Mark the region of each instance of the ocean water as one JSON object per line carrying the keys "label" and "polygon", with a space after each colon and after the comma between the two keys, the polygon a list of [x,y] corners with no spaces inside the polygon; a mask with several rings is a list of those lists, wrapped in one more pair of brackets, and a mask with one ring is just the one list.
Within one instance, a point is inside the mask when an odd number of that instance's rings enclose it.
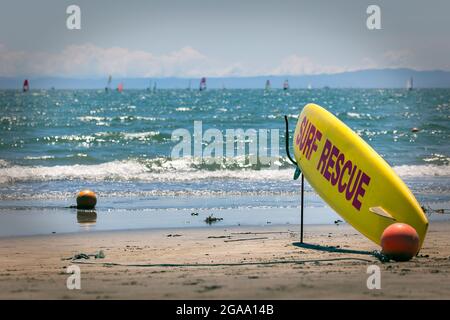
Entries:
{"label": "ocean water", "polygon": [[[411,189],[421,203],[436,208],[447,207],[450,200],[450,89],[419,89],[411,91],[391,89],[327,89],[297,90],[293,89],[286,92],[279,90],[209,90],[201,92],[193,90],[159,90],[155,92],[140,90],[127,90],[121,93],[90,90],[58,90],[21,92],[12,90],[0,91],[0,215],[47,211],[74,204],[76,192],[83,188],[94,189],[99,196],[98,211],[113,214],[118,210],[158,212],[180,210],[238,210],[242,208],[287,208],[298,209],[299,182],[292,179],[294,169],[287,159],[284,147],[284,115],[288,115],[292,136],[299,112],[306,103],[315,102],[326,108],[353,129],[390,163]],[[171,159],[171,151],[178,142],[171,139],[174,130],[182,127],[194,133],[194,121],[202,121],[203,132],[210,128],[221,130],[224,134],[227,129],[279,130],[278,149],[273,150],[276,143],[268,142],[268,154],[279,154],[274,168],[259,164],[252,164],[246,159],[226,159],[220,164],[207,164],[193,158]],[[307,207],[327,207],[307,185]],[[268,220],[265,215],[263,220],[255,218],[258,224]],[[410,132],[413,127],[420,128],[419,132]]]}

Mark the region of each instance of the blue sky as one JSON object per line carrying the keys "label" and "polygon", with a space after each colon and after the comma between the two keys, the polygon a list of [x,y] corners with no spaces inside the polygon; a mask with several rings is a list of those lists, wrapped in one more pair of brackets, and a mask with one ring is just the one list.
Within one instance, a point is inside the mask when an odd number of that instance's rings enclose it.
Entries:
{"label": "blue sky", "polygon": [[[439,0],[425,1],[385,1],[371,0],[314,1],[186,0],[109,1],[103,0],[41,0],[37,1],[11,0],[0,0],[0,76],[77,76],[102,77],[106,74],[121,76],[164,77],[233,76],[330,73],[371,68],[408,67],[420,70],[450,70],[450,55],[449,27],[450,1]],[[382,30],[367,30],[366,25],[366,9],[371,3],[381,6]],[[66,7],[75,3],[81,7],[81,30],[67,30],[66,25]]]}

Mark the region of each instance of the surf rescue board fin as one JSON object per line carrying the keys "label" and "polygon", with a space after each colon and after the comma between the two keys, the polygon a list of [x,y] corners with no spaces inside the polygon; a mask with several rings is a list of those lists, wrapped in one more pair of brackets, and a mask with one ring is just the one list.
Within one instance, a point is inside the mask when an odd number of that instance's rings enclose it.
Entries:
{"label": "surf rescue board fin", "polygon": [[389,213],[380,206],[376,206],[378,207],[371,207],[370,206],[369,211],[380,216],[390,219],[394,221],[396,221],[396,219]]}

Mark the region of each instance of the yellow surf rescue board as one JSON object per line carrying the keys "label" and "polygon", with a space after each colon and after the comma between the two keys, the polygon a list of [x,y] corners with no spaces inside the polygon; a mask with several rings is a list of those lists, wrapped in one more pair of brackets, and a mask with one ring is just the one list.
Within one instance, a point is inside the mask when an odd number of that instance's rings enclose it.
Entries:
{"label": "yellow surf rescue board", "polygon": [[397,222],[405,223],[413,227],[418,233],[421,247],[427,231],[428,221],[426,216],[411,191],[382,157],[359,136],[335,116],[323,108],[315,104],[307,104],[300,114],[296,128],[293,141],[295,158],[306,179],[315,190],[328,204],[333,209],[358,231],[377,244],[381,246],[381,236],[386,227]]}

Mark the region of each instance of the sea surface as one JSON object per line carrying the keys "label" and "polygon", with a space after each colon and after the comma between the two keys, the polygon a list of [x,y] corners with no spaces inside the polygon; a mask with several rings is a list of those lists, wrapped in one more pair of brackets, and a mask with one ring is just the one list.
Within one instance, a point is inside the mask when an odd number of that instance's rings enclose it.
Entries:
{"label": "sea surface", "polygon": [[[285,156],[284,115],[288,115],[292,137],[298,115],[305,104],[312,102],[322,105],[353,129],[391,164],[395,170],[411,189],[421,204],[437,209],[450,207],[450,89],[420,89],[409,91],[398,89],[376,89],[248,90],[210,90],[202,91],[176,90],[126,90],[122,92],[97,90],[36,90],[25,93],[11,90],[0,91],[0,235],[10,235],[77,231],[80,227],[96,230],[130,228],[205,226],[204,218],[211,214],[224,218],[216,225],[298,223],[300,182],[292,180],[294,169]],[[268,139],[266,153],[277,156],[272,167],[260,163],[252,164],[249,157],[226,157],[218,164],[192,157],[171,158],[172,150],[180,141],[171,139],[174,130],[184,128],[193,136],[195,121],[202,121],[202,132],[212,128],[225,134],[228,129],[253,129],[279,135],[278,139]],[[76,192],[85,188],[93,189],[99,196],[96,217],[84,224],[76,210],[63,208],[74,204]],[[312,223],[332,223],[337,217],[307,184],[305,204],[307,208],[320,208],[305,221]],[[206,149],[209,141],[203,141],[202,147]],[[200,212],[199,216],[191,216],[192,212]],[[248,137],[243,143],[253,142]],[[259,134],[258,144],[263,140]]]}

